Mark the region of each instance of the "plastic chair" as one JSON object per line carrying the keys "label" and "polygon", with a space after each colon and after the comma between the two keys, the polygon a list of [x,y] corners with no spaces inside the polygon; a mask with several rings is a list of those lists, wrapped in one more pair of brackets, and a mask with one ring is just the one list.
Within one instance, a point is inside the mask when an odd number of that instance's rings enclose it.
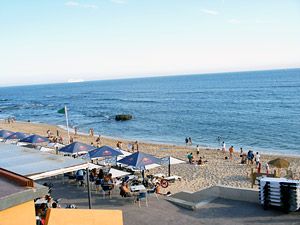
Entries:
{"label": "plastic chair", "polygon": [[144,199],[146,203],[146,207],[148,207],[148,203],[147,192],[139,192],[138,197],[137,195],[137,200],[139,203],[139,207],[141,207],[141,201]]}

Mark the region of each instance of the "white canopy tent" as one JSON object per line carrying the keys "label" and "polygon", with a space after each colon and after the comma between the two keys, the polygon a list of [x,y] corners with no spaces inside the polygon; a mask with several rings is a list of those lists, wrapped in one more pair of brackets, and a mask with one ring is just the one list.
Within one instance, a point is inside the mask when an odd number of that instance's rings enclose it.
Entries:
{"label": "white canopy tent", "polygon": [[131,173],[120,170],[114,169],[115,168],[110,168],[109,173],[113,174],[112,175],[112,178],[116,178],[123,177],[127,175],[130,175]]}
{"label": "white canopy tent", "polygon": [[89,168],[89,164],[85,161],[80,159],[76,159],[69,157],[65,157],[58,155],[46,153],[37,150],[4,143],[0,143],[0,152],[1,156],[0,161],[0,167],[22,175],[30,178],[36,180],[58,175],[61,174],[79,170]]}

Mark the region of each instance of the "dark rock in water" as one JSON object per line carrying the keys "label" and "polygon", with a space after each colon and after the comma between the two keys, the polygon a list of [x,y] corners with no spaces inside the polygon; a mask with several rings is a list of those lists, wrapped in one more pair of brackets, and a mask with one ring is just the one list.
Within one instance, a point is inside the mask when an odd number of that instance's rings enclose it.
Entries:
{"label": "dark rock in water", "polygon": [[132,115],[128,114],[118,114],[120,115],[116,115],[115,118],[116,121],[122,121],[131,120],[133,118]]}

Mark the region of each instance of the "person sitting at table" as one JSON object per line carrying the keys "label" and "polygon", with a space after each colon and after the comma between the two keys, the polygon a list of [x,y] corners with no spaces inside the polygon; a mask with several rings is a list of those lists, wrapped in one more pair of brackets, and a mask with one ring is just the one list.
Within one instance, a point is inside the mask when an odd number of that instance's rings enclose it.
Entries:
{"label": "person sitting at table", "polygon": [[123,197],[132,197],[133,195],[130,191],[128,187],[128,183],[124,181],[123,181],[120,187],[120,195]]}
{"label": "person sitting at table", "polygon": [[113,190],[114,186],[114,182],[112,178],[112,174],[111,173],[107,174],[105,177],[104,175],[103,183],[106,185],[110,185],[112,188]]}
{"label": "person sitting at table", "polygon": [[103,179],[104,177],[104,173],[102,169],[100,169],[98,175],[98,179]]}
{"label": "person sitting at table", "polygon": [[159,195],[164,195],[164,196],[169,194],[171,192],[169,192],[165,194],[161,192],[161,187],[160,182],[156,182],[155,185],[155,187],[153,189],[149,190],[146,191],[149,193],[155,193]]}
{"label": "person sitting at table", "polygon": [[81,169],[77,171],[76,174],[76,180],[79,181],[81,186],[83,185],[84,175],[84,171]]}

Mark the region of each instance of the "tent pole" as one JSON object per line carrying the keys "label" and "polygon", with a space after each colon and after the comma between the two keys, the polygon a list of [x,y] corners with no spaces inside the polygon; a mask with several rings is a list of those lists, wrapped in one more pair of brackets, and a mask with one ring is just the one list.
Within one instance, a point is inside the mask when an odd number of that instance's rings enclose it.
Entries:
{"label": "tent pole", "polygon": [[68,117],[67,108],[65,105],[65,111],[66,123],[67,127],[68,137],[69,141],[68,139],[68,144],[70,144],[70,134],[69,130]]}
{"label": "tent pole", "polygon": [[86,168],[87,180],[88,195],[88,199],[89,209],[93,208],[92,207],[91,202],[91,192],[89,178],[89,168]]}
{"label": "tent pole", "polygon": [[145,171],[146,170],[142,170],[142,179],[143,179],[142,183],[144,184]]}
{"label": "tent pole", "polygon": [[171,167],[171,163],[169,161],[168,170],[168,175],[170,178]]}

